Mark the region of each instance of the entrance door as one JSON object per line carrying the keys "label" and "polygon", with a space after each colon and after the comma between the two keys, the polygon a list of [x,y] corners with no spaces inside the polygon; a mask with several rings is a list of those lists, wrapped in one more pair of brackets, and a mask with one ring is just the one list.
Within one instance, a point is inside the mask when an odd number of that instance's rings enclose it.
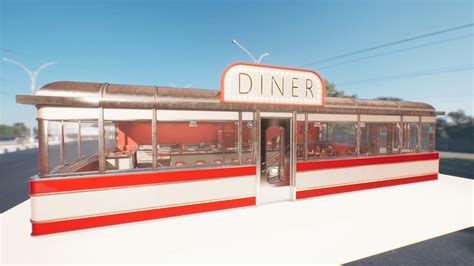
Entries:
{"label": "entrance door", "polygon": [[290,177],[290,165],[291,161],[290,150],[291,152],[290,145],[292,145],[290,135],[290,119],[272,118],[261,118],[261,170],[260,177],[261,181],[260,196],[260,203],[266,203],[291,200]]}

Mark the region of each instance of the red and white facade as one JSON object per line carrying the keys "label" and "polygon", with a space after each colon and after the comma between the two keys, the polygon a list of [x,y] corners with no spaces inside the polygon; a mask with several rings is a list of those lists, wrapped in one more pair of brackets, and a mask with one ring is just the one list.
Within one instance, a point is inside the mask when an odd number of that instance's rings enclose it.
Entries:
{"label": "red and white facade", "polygon": [[[434,144],[431,129],[435,121],[435,110],[427,104],[418,104],[324,98],[324,82],[315,72],[302,70],[246,64],[235,64],[225,71],[233,76],[222,76],[222,94],[191,90],[88,83],[55,83],[46,85],[37,96],[19,96],[17,102],[38,105],[40,164],[40,174],[30,180],[32,235],[41,235],[241,207],[252,206],[281,201],[290,201],[333,194],[437,179],[439,155],[431,149]],[[72,160],[68,149],[72,146],[70,124],[78,125],[78,146]],[[51,121],[58,123],[59,140],[53,143]],[[87,125],[98,132],[97,140],[87,134],[81,135]],[[91,142],[97,151],[86,156],[80,152]],[[55,158],[54,147],[58,147],[59,164],[53,168],[50,161]],[[253,97],[254,101],[245,101],[246,97]],[[278,103],[272,104],[273,95]],[[249,72],[241,75],[240,70]]]}
{"label": "red and white facade", "polygon": [[[33,235],[40,235],[95,227],[181,215],[255,205],[256,199],[255,186],[256,174],[254,165],[234,168],[179,171],[174,172],[118,175],[44,180],[39,179],[30,181]],[[124,205],[123,198],[129,199]]]}
{"label": "red and white facade", "polygon": [[296,186],[296,198],[298,199],[366,189],[394,185],[406,184],[421,181],[436,180],[438,175],[439,165],[439,157],[438,153],[424,153],[426,154],[408,155],[398,155],[387,157],[376,157],[340,160],[321,162],[305,162],[297,163]]}

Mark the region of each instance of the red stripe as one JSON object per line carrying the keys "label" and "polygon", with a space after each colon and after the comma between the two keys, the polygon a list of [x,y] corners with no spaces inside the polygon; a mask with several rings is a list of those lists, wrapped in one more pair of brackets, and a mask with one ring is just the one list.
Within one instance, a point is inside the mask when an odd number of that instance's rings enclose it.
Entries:
{"label": "red stripe", "polygon": [[256,174],[256,166],[249,166],[247,167],[224,168],[212,169],[188,170],[168,172],[136,173],[132,174],[110,175],[86,177],[51,179],[38,179],[30,181],[30,193],[34,195],[50,193],[87,190],[142,185],[157,184],[171,182],[189,181],[231,177],[252,175]]}
{"label": "red stripe", "polygon": [[123,213],[67,220],[52,222],[36,223],[32,221],[32,234],[33,236],[57,233],[106,226],[148,220],[177,216],[213,211],[246,206],[251,206],[256,204],[256,198],[254,197],[235,199],[189,205],[147,210]]}
{"label": "red stripe", "polygon": [[406,162],[418,161],[427,160],[432,160],[439,159],[439,153],[423,153],[425,154],[403,155],[398,155],[378,157],[354,158],[349,159],[335,160],[326,160],[307,162],[297,162],[297,171],[305,171],[326,169],[358,166],[371,165],[384,164]]}
{"label": "red stripe", "polygon": [[297,191],[296,195],[297,199],[301,199],[305,198],[321,196],[339,193],[368,189],[389,186],[405,184],[425,181],[434,180],[438,179],[438,174],[430,174],[432,175],[427,175],[405,178],[386,180],[364,183],[346,185],[340,186],[321,188],[299,191]]}

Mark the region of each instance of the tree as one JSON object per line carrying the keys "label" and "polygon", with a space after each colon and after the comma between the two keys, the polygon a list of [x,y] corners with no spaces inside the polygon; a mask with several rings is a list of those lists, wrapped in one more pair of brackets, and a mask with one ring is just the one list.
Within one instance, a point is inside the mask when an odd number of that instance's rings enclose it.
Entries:
{"label": "tree", "polygon": [[473,117],[466,115],[463,110],[459,110],[454,112],[448,112],[447,117],[441,118],[436,119],[436,141],[437,149],[443,150],[474,153],[474,147],[473,143],[474,139],[474,121]]}
{"label": "tree", "polygon": [[452,126],[446,127],[446,131],[451,138],[464,139],[474,139],[474,120],[472,116],[467,116],[463,110],[459,110],[457,111],[448,113],[448,117],[452,120],[451,125]]}
{"label": "tree", "polygon": [[5,135],[14,135],[23,137],[28,135],[29,134],[29,130],[24,123],[16,123],[12,126],[6,125],[0,125],[0,134]]}
{"label": "tree", "polygon": [[463,110],[459,110],[457,111],[448,113],[448,117],[450,117],[455,125],[460,125],[472,123],[472,117],[466,115],[464,111]]}
{"label": "tree", "polygon": [[326,96],[331,97],[351,98],[357,98],[357,96],[356,94],[352,95],[346,95],[344,91],[340,90],[337,89],[335,84],[325,79],[324,84]]}
{"label": "tree", "polygon": [[21,136],[23,137],[28,135],[28,129],[24,123],[14,123],[13,127],[14,131],[14,134],[18,135],[16,136]]}
{"label": "tree", "polygon": [[377,97],[376,100],[380,100],[395,101],[403,101],[403,99],[398,97],[388,96],[379,96],[381,97]]}
{"label": "tree", "polygon": [[0,125],[0,134],[7,135],[11,135],[15,134],[14,132],[14,128],[12,126],[6,125]]}
{"label": "tree", "polygon": [[435,132],[436,138],[447,139],[449,138],[446,128],[449,127],[449,126],[445,118],[437,118],[436,121],[436,134]]}

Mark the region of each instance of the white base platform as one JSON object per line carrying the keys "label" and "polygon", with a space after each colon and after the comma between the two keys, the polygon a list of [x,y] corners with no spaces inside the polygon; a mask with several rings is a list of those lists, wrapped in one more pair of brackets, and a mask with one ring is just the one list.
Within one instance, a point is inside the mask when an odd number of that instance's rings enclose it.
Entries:
{"label": "white base platform", "polygon": [[19,263],[221,263],[317,263],[342,264],[469,227],[473,225],[473,197],[474,181],[440,174],[439,180],[328,196],[292,202],[284,202],[267,205],[164,219],[39,237],[30,237],[30,201],[24,202],[0,216],[1,231],[0,264]]}

